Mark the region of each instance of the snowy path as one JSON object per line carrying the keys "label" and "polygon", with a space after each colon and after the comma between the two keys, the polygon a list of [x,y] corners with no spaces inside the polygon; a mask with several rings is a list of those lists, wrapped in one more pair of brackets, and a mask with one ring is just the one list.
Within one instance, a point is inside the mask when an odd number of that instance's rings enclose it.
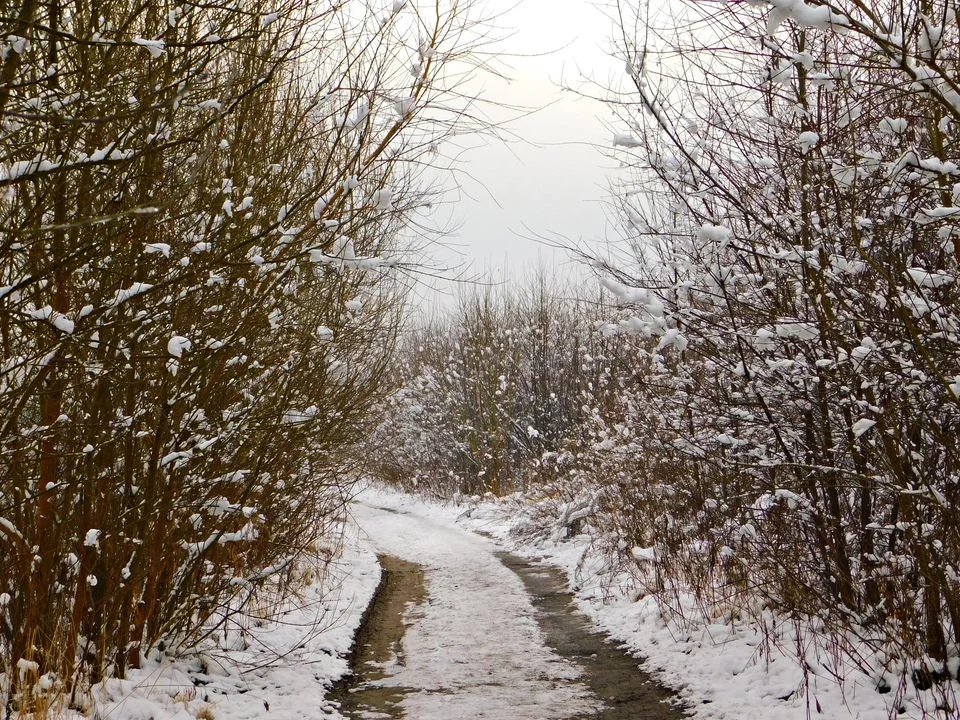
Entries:
{"label": "snowy path", "polygon": [[405,656],[401,665],[394,661],[386,670],[388,675],[380,684],[406,690],[400,705],[406,717],[427,720],[457,717],[526,720],[571,718],[590,714],[598,705],[586,685],[577,680],[580,670],[546,646],[533,607],[521,580],[494,556],[495,545],[463,531],[438,524],[425,517],[358,504],[354,506],[355,519],[379,551],[424,566],[428,593],[428,601],[416,609],[415,620],[404,637]]}

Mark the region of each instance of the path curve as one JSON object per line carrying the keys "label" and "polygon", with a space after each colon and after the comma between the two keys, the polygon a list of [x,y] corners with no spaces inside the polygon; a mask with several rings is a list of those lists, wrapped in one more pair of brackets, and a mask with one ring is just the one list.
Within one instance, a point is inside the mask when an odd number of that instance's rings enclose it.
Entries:
{"label": "path curve", "polygon": [[548,648],[536,619],[536,612],[521,580],[494,555],[498,547],[481,537],[417,516],[357,503],[353,507],[356,520],[378,551],[424,566],[428,597],[415,611],[416,619],[405,632],[403,665],[393,661],[380,685],[405,689],[400,705],[406,717],[421,720],[457,718],[488,718],[520,720],[559,720],[592,714],[600,705],[580,678],[580,669]]}

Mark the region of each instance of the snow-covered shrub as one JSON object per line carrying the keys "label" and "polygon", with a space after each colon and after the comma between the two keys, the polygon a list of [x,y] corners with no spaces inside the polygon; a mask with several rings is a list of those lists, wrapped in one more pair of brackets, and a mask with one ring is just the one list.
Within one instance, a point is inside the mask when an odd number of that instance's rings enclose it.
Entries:
{"label": "snow-covered shrub", "polygon": [[663,574],[691,585],[708,601],[739,587],[783,610],[822,617],[833,631],[862,634],[874,647],[940,674],[957,657],[960,638],[960,518],[957,514],[960,344],[959,254],[955,245],[958,99],[953,72],[960,55],[955,9],[950,3],[814,2],[685,4],[678,25],[624,32],[619,49],[628,64],[618,116],[636,141],[616,151],[637,169],[622,192],[621,219],[634,261],[608,267],[606,286],[636,317],[626,328],[650,340],[653,350],[643,359],[653,379],[640,400],[656,424],[644,453],[644,469],[626,486],[637,534],[656,526]]}
{"label": "snow-covered shrub", "polygon": [[15,685],[17,662],[30,662],[67,684],[123,671],[155,646],[177,647],[291,569],[291,558],[331,527],[362,454],[353,451],[369,434],[372,410],[385,393],[384,373],[400,317],[403,292],[394,275],[404,256],[397,237],[425,199],[417,176],[438,141],[458,124],[435,125],[457,109],[444,99],[444,64],[456,58],[470,34],[465,5],[436,17],[409,4],[384,17],[340,3],[234,1],[137,3],[23,2],[0,21],[0,431],[0,528],[5,550],[0,569],[0,661]]}
{"label": "snow-covered shrub", "polygon": [[618,342],[598,333],[593,320],[601,314],[601,307],[541,279],[518,291],[499,294],[490,291],[465,295],[456,311],[409,335],[400,354],[398,381],[402,389],[391,399],[391,408],[374,442],[383,460],[379,475],[403,486],[439,495],[492,493],[499,495],[551,482],[566,471],[565,462],[575,454],[584,422],[613,391],[611,369],[624,359],[617,355]]}

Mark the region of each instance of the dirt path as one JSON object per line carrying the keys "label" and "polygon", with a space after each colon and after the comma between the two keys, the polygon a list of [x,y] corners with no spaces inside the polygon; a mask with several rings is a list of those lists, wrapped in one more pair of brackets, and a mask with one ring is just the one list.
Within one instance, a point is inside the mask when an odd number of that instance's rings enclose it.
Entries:
{"label": "dirt path", "polygon": [[539,613],[538,618],[547,644],[563,657],[575,662],[583,668],[583,680],[602,704],[601,710],[582,717],[599,720],[678,720],[684,716],[672,702],[674,695],[654,682],[649,676],[638,668],[638,661],[595,629],[586,616],[577,611],[571,594],[565,591],[565,577],[559,569],[533,564],[508,553],[497,553],[502,562],[522,579]]}
{"label": "dirt path", "polygon": [[381,582],[356,634],[350,664],[354,675],[336,686],[330,697],[339,703],[349,717],[364,717],[363,713],[374,711],[389,718],[403,718],[399,704],[405,694],[405,689],[380,683],[389,675],[390,664],[405,665],[405,654],[402,641],[408,624],[416,621],[416,608],[426,600],[426,586],[422,567],[390,555],[380,554],[378,560],[382,569]]}
{"label": "dirt path", "polygon": [[353,718],[407,718],[423,720],[491,718],[515,720],[587,720],[672,720],[683,715],[662,701],[670,697],[637,670],[637,661],[594,632],[586,618],[575,611],[560,572],[536,566],[509,554],[498,553],[495,545],[471,534],[410,515],[360,505],[356,518],[378,546],[385,576],[357,640],[354,661],[355,676],[334,693],[346,716]]}

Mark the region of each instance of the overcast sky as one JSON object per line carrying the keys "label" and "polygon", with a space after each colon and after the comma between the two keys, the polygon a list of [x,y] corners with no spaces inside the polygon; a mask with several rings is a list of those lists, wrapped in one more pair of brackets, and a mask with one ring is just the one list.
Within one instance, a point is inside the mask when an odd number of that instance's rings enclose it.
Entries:
{"label": "overcast sky", "polygon": [[[451,248],[437,251],[433,260],[448,265],[469,265],[475,274],[524,275],[540,263],[564,273],[573,270],[565,254],[537,243],[535,235],[600,243],[608,232],[602,202],[607,195],[606,181],[613,164],[596,146],[610,146],[612,133],[602,120],[610,115],[601,104],[562,90],[561,85],[581,87],[585,75],[605,82],[621,66],[608,55],[610,20],[590,0],[486,0],[486,8],[508,10],[496,23],[498,35],[511,35],[498,44],[510,81],[486,75],[480,82],[482,99],[492,104],[519,105],[543,109],[509,123],[505,128],[520,138],[506,145],[494,140],[466,139],[471,148],[460,159],[462,192],[452,211],[459,229],[447,240]],[[426,292],[428,302],[445,301]],[[498,120],[515,113],[503,109]],[[449,291],[450,283],[439,283]]]}

